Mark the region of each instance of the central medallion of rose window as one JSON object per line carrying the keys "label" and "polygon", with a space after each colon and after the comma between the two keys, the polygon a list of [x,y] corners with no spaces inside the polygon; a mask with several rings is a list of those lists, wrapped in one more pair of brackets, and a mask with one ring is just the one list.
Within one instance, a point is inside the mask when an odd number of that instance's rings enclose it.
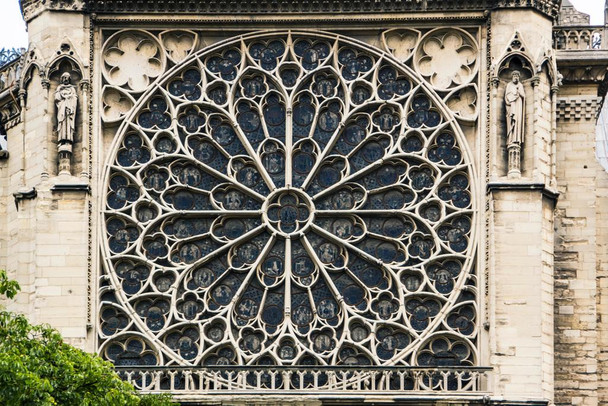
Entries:
{"label": "central medallion of rose window", "polygon": [[308,227],[313,217],[314,207],[310,198],[305,194],[296,190],[290,189],[279,189],[266,200],[264,211],[266,220],[271,228],[282,234],[287,235],[301,232]]}
{"label": "central medallion of rose window", "polygon": [[[476,278],[473,266],[474,209],[472,200],[471,167],[458,124],[437,95],[417,82],[419,77],[387,55],[344,38],[308,33],[272,33],[240,38],[190,56],[149,87],[117,133],[112,160],[107,167],[104,217],[106,278],[102,279],[100,313],[101,353],[113,362],[168,365],[470,365],[476,364]],[[149,34],[125,32],[107,40],[108,67],[126,52],[139,53],[134,41],[141,41],[148,62],[157,44]],[[441,32],[424,49],[440,49],[436,41],[469,41],[462,32],[448,37]],[[109,81],[122,72],[113,67],[106,75]]]}

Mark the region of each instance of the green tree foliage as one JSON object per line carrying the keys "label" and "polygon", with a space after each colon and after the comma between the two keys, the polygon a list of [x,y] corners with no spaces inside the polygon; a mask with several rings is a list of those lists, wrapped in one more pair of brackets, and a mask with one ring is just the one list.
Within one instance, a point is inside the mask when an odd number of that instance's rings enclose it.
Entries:
{"label": "green tree foliage", "polygon": [[[31,325],[24,316],[0,309],[0,405],[50,405],[79,405],[112,406],[121,405],[158,406],[173,405],[169,396],[155,395],[140,396],[131,385],[121,380],[115,372],[111,363],[64,343],[59,333],[48,325]],[[9,280],[5,272],[0,270],[0,294],[12,299],[19,291],[19,285],[14,281]]]}
{"label": "green tree foliage", "polygon": [[20,289],[20,287],[17,281],[10,280],[4,270],[0,270],[0,295],[4,295],[10,299],[14,298]]}

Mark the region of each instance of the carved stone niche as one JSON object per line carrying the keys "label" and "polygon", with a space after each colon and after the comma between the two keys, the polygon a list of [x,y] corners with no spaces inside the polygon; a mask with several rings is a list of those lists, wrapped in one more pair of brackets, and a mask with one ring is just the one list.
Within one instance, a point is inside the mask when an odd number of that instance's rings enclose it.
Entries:
{"label": "carved stone niche", "polygon": [[[521,178],[522,174],[526,169],[525,162],[526,151],[531,145],[528,139],[530,121],[533,104],[533,95],[531,81],[534,75],[534,71],[531,65],[524,56],[516,53],[505,58],[498,71],[498,91],[496,96],[500,107],[496,112],[497,122],[498,167],[500,173],[506,174],[508,178],[515,179]],[[507,99],[513,100],[513,92],[517,93],[518,88],[523,90],[523,94],[516,103],[520,103],[520,113],[515,113],[515,109]],[[515,127],[519,127],[519,133],[517,134]],[[506,96],[508,91],[511,96]],[[518,79],[513,78],[517,75]]]}
{"label": "carved stone niche", "polygon": [[82,127],[82,93],[79,85],[82,79],[82,75],[79,68],[70,60],[61,60],[49,72],[49,101],[52,105],[50,110],[53,114],[53,120],[52,143],[57,145],[58,174],[64,176],[71,176],[79,168],[72,168],[73,164],[82,165],[82,154],[79,148],[73,148],[76,143],[81,142],[82,136],[79,131]]}

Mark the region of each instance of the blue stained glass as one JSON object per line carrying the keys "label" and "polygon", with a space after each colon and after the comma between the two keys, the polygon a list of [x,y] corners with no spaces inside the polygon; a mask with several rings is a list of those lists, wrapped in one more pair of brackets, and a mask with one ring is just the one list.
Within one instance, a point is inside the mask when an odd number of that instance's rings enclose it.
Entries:
{"label": "blue stained glass", "polygon": [[312,322],[313,318],[313,313],[311,308],[307,306],[300,306],[295,308],[293,313],[292,318],[295,324],[302,326],[306,325]]}
{"label": "blue stained glass", "polygon": [[277,306],[266,306],[263,311],[262,320],[266,323],[272,326],[278,326],[283,320],[283,310]]}
{"label": "blue stained glass", "polygon": [[387,319],[391,318],[396,309],[395,310],[395,306],[392,301],[386,300],[382,300],[377,303],[377,310],[378,314],[381,318],[386,320]]}
{"label": "blue stained glass", "polygon": [[436,110],[432,109],[430,100],[426,96],[418,95],[414,97],[411,107],[412,111],[408,114],[407,121],[409,126],[415,128],[421,127],[422,125],[426,125],[428,127],[436,127],[441,121],[441,116]]}
{"label": "blue stained glass", "polygon": [[197,110],[193,108],[186,109],[185,115],[180,116],[178,120],[179,124],[185,128],[187,132],[192,133],[198,132],[198,131],[205,123],[205,119]]}
{"label": "blue stained glass", "polygon": [[378,160],[383,157],[384,153],[384,148],[378,142],[372,142],[365,145],[362,150],[362,155],[365,160],[370,163],[374,162]]}
{"label": "blue stained glass", "polygon": [[414,200],[414,196],[413,193],[402,191],[393,190],[387,192],[383,194],[378,194],[372,195],[371,204],[372,202],[372,207],[391,209],[399,209],[403,208],[407,204]]}
{"label": "blue stained glass", "polygon": [[150,221],[155,218],[158,214],[158,210],[155,207],[142,205],[142,206],[138,207],[137,212],[137,218],[140,222],[144,223]]}
{"label": "blue stained glass", "polygon": [[246,226],[242,221],[235,219],[231,219],[226,222],[225,227],[225,233],[228,238],[234,239],[244,234],[246,230]]}
{"label": "blue stained glass", "polygon": [[335,263],[338,258],[340,254],[338,247],[334,244],[330,243],[325,243],[320,246],[318,256],[321,261],[326,264],[331,264]]}
{"label": "blue stained glass", "polygon": [[314,347],[316,351],[321,353],[333,349],[335,345],[334,342],[328,334],[319,334],[314,338],[313,343]]}
{"label": "blue stained glass", "polygon": [[212,340],[216,342],[218,342],[222,341],[224,336],[225,328],[222,324],[218,323],[216,323],[211,326],[207,332],[207,336]]}
{"label": "blue stained glass", "polygon": [[226,90],[224,85],[219,85],[211,88],[206,92],[208,96],[214,103],[218,105],[222,105],[226,103],[227,101],[227,97]]}
{"label": "blue stained glass", "polygon": [[402,276],[402,282],[408,291],[412,292],[417,291],[420,287],[422,283],[422,277],[419,275],[411,275],[405,274],[407,275]]}
{"label": "blue stained glass", "polygon": [[325,59],[329,55],[331,47],[325,42],[315,42],[304,39],[301,39],[294,42],[294,50],[297,56],[301,57],[303,69],[310,70],[316,68],[319,64],[321,60]]}
{"label": "blue stained glass", "polygon": [[194,282],[198,287],[202,288],[206,288],[210,286],[213,282],[215,278],[214,272],[207,268],[198,268],[193,274],[193,278]]}
{"label": "blue stained glass", "polygon": [[268,99],[268,106],[264,110],[264,116],[267,123],[272,126],[277,126],[282,124],[285,120],[285,108],[280,104],[278,99],[273,97]]}
{"label": "blue stained glass", "polygon": [[342,71],[342,75],[345,79],[350,80],[356,79],[360,73],[369,71],[373,65],[373,60],[369,57],[365,55],[359,55],[355,50],[349,49],[344,49],[339,52],[338,56],[338,60],[343,66]]}
{"label": "blue stained glass", "polygon": [[262,269],[265,275],[272,277],[278,277],[282,275],[284,271],[283,265],[283,261],[280,257],[276,256],[271,256],[264,261]]}
{"label": "blue stained glass", "polygon": [[294,258],[292,264],[292,270],[296,276],[303,277],[309,276],[315,269],[314,265],[311,259],[306,255],[301,255]]}
{"label": "blue stained glass", "polygon": [[256,112],[252,111],[246,111],[238,116],[237,120],[241,128],[246,132],[252,132],[256,131],[259,127],[261,122],[259,116]]}
{"label": "blue stained glass", "polygon": [[294,106],[294,119],[295,123],[301,126],[308,126],[313,122],[315,113],[315,109],[313,105],[309,102],[304,101]]}
{"label": "blue stained glass", "polygon": [[148,111],[140,114],[138,118],[138,123],[143,127],[149,129],[155,128],[162,129],[166,129],[170,127],[171,119],[167,113],[167,105],[164,99],[160,98],[155,98],[148,104]]}
{"label": "blue stained glass", "polygon": [[195,262],[202,257],[200,248],[196,244],[190,243],[191,244],[186,244],[181,247],[179,251],[180,260],[182,262],[190,264]]}
{"label": "blue stained glass", "polygon": [[328,187],[336,183],[340,180],[340,175],[339,171],[331,167],[323,167],[319,173],[319,183],[324,187]]}
{"label": "blue stained glass", "polygon": [[437,205],[433,204],[425,207],[424,208],[421,213],[423,217],[431,221],[435,222],[439,220],[441,216],[441,208]]}
{"label": "blue stained glass", "polygon": [[295,170],[299,173],[304,174],[308,174],[314,165],[314,159],[312,155],[307,153],[299,153],[294,156],[293,161],[293,165]]}
{"label": "blue stained glass", "polygon": [[174,141],[167,137],[160,137],[156,142],[155,147],[158,152],[165,153],[171,153],[175,151],[176,147]]}
{"label": "blue stained glass", "polygon": [[215,302],[220,305],[227,305],[231,299],[233,294],[232,289],[228,286],[223,284],[218,286],[213,290],[212,297]]}
{"label": "blue stained glass", "polygon": [[194,204],[194,197],[192,193],[185,191],[180,191],[174,195],[174,205],[176,209],[181,210],[189,210],[193,208]]}
{"label": "blue stained glass", "polygon": [[403,150],[410,153],[417,152],[421,150],[424,144],[420,137],[415,135],[410,135],[405,138],[402,143],[403,147]]}
{"label": "blue stained glass", "polygon": [[346,129],[344,133],[344,138],[346,142],[352,145],[357,145],[365,138],[366,134],[366,129],[358,125],[349,125]]}
{"label": "blue stained glass", "polygon": [[220,145],[224,146],[228,145],[233,142],[236,138],[236,134],[234,130],[230,126],[226,125],[221,125],[216,127],[213,131],[213,137]]}
{"label": "blue stained glass", "polygon": [[200,71],[193,69],[189,69],[183,73],[183,78],[174,81],[170,83],[168,89],[171,94],[178,97],[182,96],[189,100],[193,101],[199,99],[201,96],[201,89],[199,85],[201,78]]}
{"label": "blue stained glass", "polygon": [[238,251],[239,258],[246,263],[253,263],[257,258],[259,254],[259,248],[254,244],[250,243],[246,243],[239,248]]}
{"label": "blue stained glass", "polygon": [[317,307],[317,312],[318,316],[324,319],[332,319],[337,315],[338,311],[338,306],[336,302],[331,298],[327,298],[320,301]]}
{"label": "blue stained glass", "polygon": [[284,85],[287,87],[293,87],[297,82],[298,76],[299,74],[297,70],[293,69],[285,69],[281,71],[280,76]]}
{"label": "blue stained glass", "polygon": [[267,88],[262,77],[257,76],[253,78],[243,80],[243,94],[248,97],[252,98],[263,94],[266,92]]}
{"label": "blue stained glass", "polygon": [[362,288],[354,284],[349,286],[344,290],[343,294],[345,301],[348,305],[356,305],[362,302],[365,298],[365,294]]}
{"label": "blue stained glass", "polygon": [[221,55],[213,56],[207,60],[206,65],[209,70],[214,73],[219,73],[223,79],[228,80],[235,80],[237,73],[237,66],[240,62],[241,58],[240,52],[234,49],[223,52]]}
{"label": "blue stained glass", "polygon": [[336,80],[330,77],[322,77],[316,84],[315,89],[315,93],[322,96],[327,97],[333,96],[335,93],[335,88],[337,84]]}
{"label": "blue stained glass", "polygon": [[394,219],[389,219],[384,222],[383,231],[385,235],[394,238],[400,237],[405,231],[405,225],[401,220],[397,218],[392,218]]}
{"label": "blue stained glass", "polygon": [[392,244],[387,242],[388,243],[379,244],[376,248],[376,256],[382,260],[383,262],[388,263],[392,262],[397,259],[398,250],[396,246]]}
{"label": "blue stained glass", "polygon": [[261,43],[257,43],[250,46],[250,54],[254,59],[259,60],[261,65],[263,69],[268,70],[274,69],[277,65],[278,61],[277,59],[281,57],[285,51],[285,45],[280,41],[272,41],[267,44]]}
{"label": "blue stained glass", "polygon": [[326,132],[332,132],[336,130],[339,124],[340,116],[336,112],[332,111],[326,111],[320,115],[319,120],[319,128]]}
{"label": "blue stained glass", "polygon": [[369,287],[376,287],[382,282],[383,278],[383,272],[379,269],[371,267],[365,269],[358,273],[358,275],[363,283]]}
{"label": "blue stained glass", "polygon": [[260,176],[256,169],[252,167],[247,166],[237,172],[237,180],[244,185],[249,187],[253,187],[257,185],[260,181]]}
{"label": "blue stained glass", "polygon": [[296,207],[292,206],[284,206],[280,209],[280,213],[279,217],[282,223],[287,224],[294,224],[296,221],[298,217],[298,211]]}

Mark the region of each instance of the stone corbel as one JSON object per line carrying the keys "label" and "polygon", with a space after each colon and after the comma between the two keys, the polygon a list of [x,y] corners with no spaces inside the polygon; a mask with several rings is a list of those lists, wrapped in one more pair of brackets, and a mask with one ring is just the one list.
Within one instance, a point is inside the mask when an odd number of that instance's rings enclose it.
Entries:
{"label": "stone corbel", "polygon": [[37,197],[37,192],[35,188],[34,187],[30,189],[21,189],[17,192],[13,193],[13,196],[15,201],[16,209],[19,210],[19,203],[27,199],[27,200],[31,200]]}

